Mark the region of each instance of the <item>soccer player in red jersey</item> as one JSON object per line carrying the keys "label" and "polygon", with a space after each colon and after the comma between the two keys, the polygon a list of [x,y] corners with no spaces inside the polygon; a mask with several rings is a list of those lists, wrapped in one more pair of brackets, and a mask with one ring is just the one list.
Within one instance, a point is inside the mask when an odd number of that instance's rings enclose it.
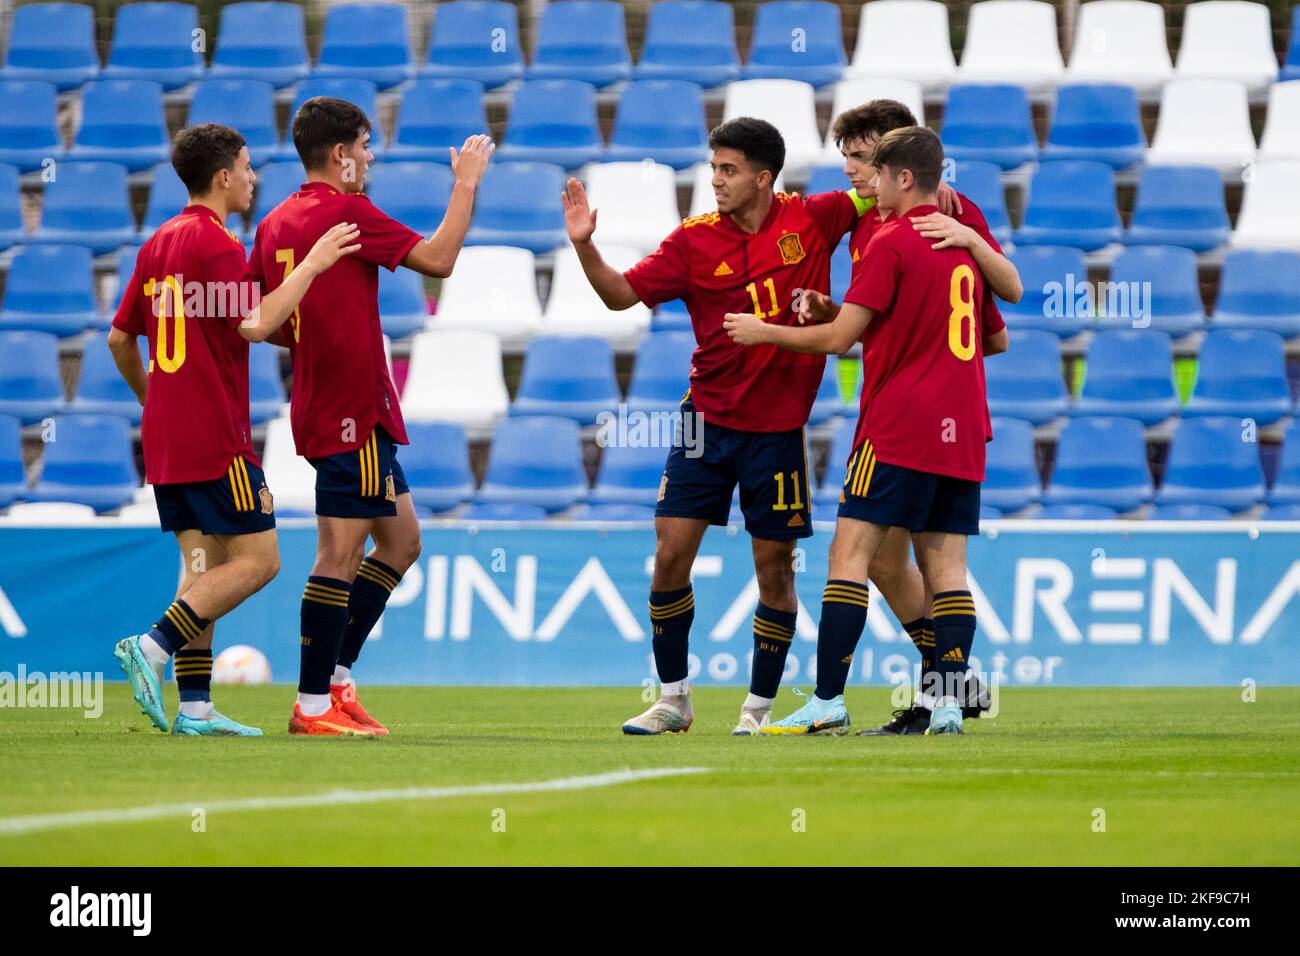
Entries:
{"label": "soccer player in red jersey", "polygon": [[[360,249],[324,276],[306,294],[280,339],[292,355],[291,423],[297,451],[316,468],[317,550],[301,605],[299,693],[289,725],[291,735],[387,735],[387,729],[367,713],[357,697],[351,669],[392,592],[420,552],[421,531],[396,452],[408,439],[387,363],[378,308],[378,269],[404,266],[427,276],[449,276],[468,230],[475,193],[494,147],[487,135],[470,136],[460,151],[449,149],[455,183],[448,209],[437,231],[428,239],[384,214],[362,193],[371,160],[369,120],[358,106],[340,99],[320,97],[306,101],[293,119],[292,138],[307,175],[300,189],[268,213],[258,226],[249,270],[271,290],[291,280],[302,257],[320,237],[341,220],[358,224]],[[364,553],[370,536],[376,545]]]}
{"label": "soccer player in red jersey", "polygon": [[[260,730],[243,726],[215,711],[210,698],[213,622],[264,586],[279,570],[272,498],[251,443],[248,384],[248,343],[265,341],[288,318],[313,280],[342,256],[356,251],[357,228],[343,222],[316,241],[293,280],[263,299],[249,278],[243,245],[224,225],[229,215],[248,209],[255,181],[244,140],[234,129],[212,123],[184,129],[174,140],[172,163],[189,193],[189,204],[143,244],[107,340],[119,370],[143,405],[142,435],[147,481],[153,485],[162,531],[175,533],[185,571],[175,599],[148,633],[121,640],[114,651],[144,712],[161,731],[170,729],[160,690],[162,673],[173,654],[182,703],[171,732],[182,735],[260,735]],[[147,372],[136,344],[138,335],[148,336],[149,358]]]}
{"label": "soccer player in red jersey", "polygon": [[693,719],[688,680],[688,639],[695,606],[689,575],[703,535],[710,524],[726,525],[736,485],[752,544],[759,594],[750,689],[734,734],[755,734],[768,718],[795,629],[794,544],[810,534],[810,483],[803,430],[823,376],[825,358],[770,348],[743,350],[730,341],[721,324],[725,313],[753,309],[778,326],[797,322],[797,297],[806,289],[828,290],[830,253],[857,219],[863,207],[847,191],[806,199],[771,187],[784,162],[785,146],[777,129],[762,120],[744,117],[724,123],[709,134],[717,211],[684,220],[653,253],[624,273],[604,262],[592,240],[597,221],[579,181],[570,178],[563,199],[568,233],[590,283],[609,309],[627,309],[639,301],[651,307],[680,297],[686,302],[697,340],[682,416],[702,442],[691,448],[675,440],[662,478],[656,514],[656,556],[649,604],[656,667],[662,686],[662,699],[622,726],[628,735],[687,730]]}
{"label": "soccer player in red jersey", "polygon": [[[934,669],[919,699],[932,713],[927,733],[962,733],[961,699],[975,626],[974,605],[966,577],[966,537],[979,531],[979,484],[984,479],[985,443],[992,438],[984,384],[982,311],[987,302],[984,278],[968,250],[928,239],[912,224],[935,211],[944,152],[936,134],[916,126],[887,132],[874,149],[874,186],[880,206],[893,214],[866,245],[863,267],[833,321],[804,328],[774,326],[749,313],[726,316],[727,333],[742,346],[776,345],[803,353],[841,354],[862,338],[874,321],[879,326],[867,353],[880,362],[863,393],[855,446],[844,485],[835,537],[831,546],[818,643],[818,676],[852,655],[866,620],[869,565],[891,526],[912,532],[922,573],[933,597]],[[814,725],[838,719],[844,710],[842,698],[825,699],[820,691],[785,722]]]}

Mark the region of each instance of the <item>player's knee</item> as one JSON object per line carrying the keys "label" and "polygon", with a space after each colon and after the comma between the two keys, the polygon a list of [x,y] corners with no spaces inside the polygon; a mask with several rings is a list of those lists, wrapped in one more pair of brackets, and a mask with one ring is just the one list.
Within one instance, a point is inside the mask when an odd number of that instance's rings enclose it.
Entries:
{"label": "player's knee", "polygon": [[418,560],[422,552],[422,542],[419,534],[417,533],[404,543],[403,562],[403,572],[415,564]]}
{"label": "player's knee", "polygon": [[686,549],[661,540],[656,546],[654,569],[655,587],[659,589],[677,586],[683,579],[688,580],[694,556]]}
{"label": "player's knee", "polygon": [[278,575],[280,568],[280,560],[278,549],[270,549],[269,551],[259,556],[254,566],[254,571],[257,578],[259,588],[266,586]]}

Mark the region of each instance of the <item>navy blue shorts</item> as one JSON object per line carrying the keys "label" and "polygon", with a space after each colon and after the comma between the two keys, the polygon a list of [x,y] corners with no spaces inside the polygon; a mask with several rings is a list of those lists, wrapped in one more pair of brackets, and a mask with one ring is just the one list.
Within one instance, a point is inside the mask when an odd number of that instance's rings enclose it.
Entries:
{"label": "navy blue shorts", "polygon": [[927,531],[971,535],[979,534],[980,482],[926,472],[878,461],[867,439],[850,457],[838,511],[839,516],[891,527],[903,527],[914,533]]}
{"label": "navy blue shorts", "polygon": [[396,515],[396,497],[409,491],[403,472],[396,458],[398,446],[384,430],[377,426],[358,449],[308,461],[316,469],[316,513],[323,516],[353,518],[376,518]]}
{"label": "navy blue shorts", "polygon": [[[739,483],[741,507],[747,532],[755,538],[777,541],[811,536],[809,477],[803,429],[772,433],[743,431],[706,422],[695,434],[700,443],[693,450],[685,447],[680,431],[667,460],[660,487],[655,516],[703,519],[715,525],[727,525],[735,488]],[[689,396],[681,405],[682,416],[696,414]]]}
{"label": "navy blue shorts", "polygon": [[154,485],[154,492],[161,528],[165,533],[197,529],[206,535],[221,536],[253,534],[275,528],[273,498],[266,484],[263,469],[242,457],[236,457],[231,464],[225,477],[207,481]]}

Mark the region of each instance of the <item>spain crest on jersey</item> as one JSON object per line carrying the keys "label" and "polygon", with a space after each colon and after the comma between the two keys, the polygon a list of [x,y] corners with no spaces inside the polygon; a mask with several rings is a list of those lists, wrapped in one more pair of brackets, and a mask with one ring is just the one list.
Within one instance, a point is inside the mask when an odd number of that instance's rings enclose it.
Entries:
{"label": "spain crest on jersey", "polygon": [[798,233],[785,233],[778,240],[778,247],[781,254],[783,265],[789,265],[796,264],[804,259],[806,255]]}

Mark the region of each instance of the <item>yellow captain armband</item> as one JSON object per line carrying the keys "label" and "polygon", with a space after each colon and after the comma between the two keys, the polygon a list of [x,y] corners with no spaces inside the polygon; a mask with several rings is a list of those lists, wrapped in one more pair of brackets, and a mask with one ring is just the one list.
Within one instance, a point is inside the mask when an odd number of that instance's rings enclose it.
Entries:
{"label": "yellow captain armband", "polygon": [[874,197],[869,199],[864,199],[857,195],[856,190],[851,189],[846,191],[848,195],[854,204],[859,217],[865,214],[876,205],[876,200]]}

